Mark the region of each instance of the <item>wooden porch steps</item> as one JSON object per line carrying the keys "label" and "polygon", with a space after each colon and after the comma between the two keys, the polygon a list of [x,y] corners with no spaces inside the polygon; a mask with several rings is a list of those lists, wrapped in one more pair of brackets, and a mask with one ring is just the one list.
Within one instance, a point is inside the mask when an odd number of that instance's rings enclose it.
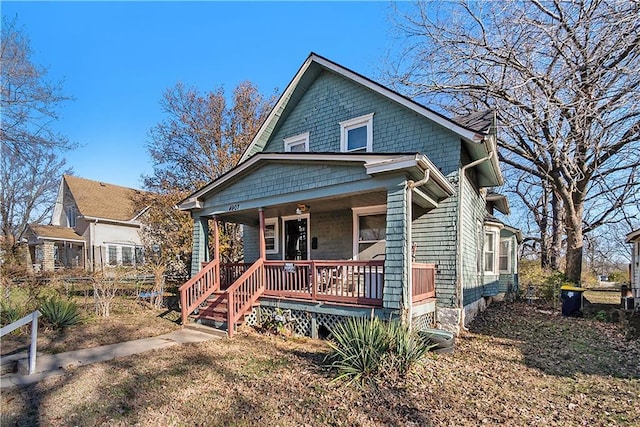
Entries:
{"label": "wooden porch steps", "polygon": [[[196,322],[209,325],[213,325],[216,329],[223,331],[226,335],[228,329],[227,326],[228,300],[225,291],[216,291],[201,305],[197,313],[194,313],[189,317]],[[237,325],[243,324],[245,315],[250,313],[245,313],[238,322]],[[251,307],[259,306],[259,304],[255,304]]]}

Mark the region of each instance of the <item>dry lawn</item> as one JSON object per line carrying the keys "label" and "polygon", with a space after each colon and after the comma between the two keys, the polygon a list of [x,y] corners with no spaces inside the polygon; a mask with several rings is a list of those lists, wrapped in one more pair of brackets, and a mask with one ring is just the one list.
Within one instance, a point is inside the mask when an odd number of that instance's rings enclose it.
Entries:
{"label": "dry lawn", "polygon": [[559,313],[521,303],[493,305],[475,321],[470,331],[458,338],[454,354],[431,356],[404,384],[387,382],[377,388],[363,391],[331,381],[331,374],[321,363],[328,347],[325,342],[303,338],[287,339],[246,331],[233,338],[182,346],[74,369],[63,376],[50,378],[28,388],[2,391],[2,425],[93,426],[407,426],[474,426],[478,425],[545,426],[593,426],[640,425],[640,346],[638,341],[625,341],[618,325],[587,318],[563,318]]}

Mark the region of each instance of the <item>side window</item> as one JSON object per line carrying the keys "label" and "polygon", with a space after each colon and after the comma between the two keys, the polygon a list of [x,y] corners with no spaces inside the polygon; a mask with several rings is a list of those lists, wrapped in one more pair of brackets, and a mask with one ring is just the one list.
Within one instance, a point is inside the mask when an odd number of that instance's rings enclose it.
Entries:
{"label": "side window", "polygon": [[133,265],[133,250],[131,247],[123,246],[122,249],[122,265],[129,265],[127,266]]}
{"label": "side window", "polygon": [[341,128],[341,152],[371,152],[373,143],[373,113],[372,113],[339,123]]}
{"label": "side window", "polygon": [[511,259],[511,241],[507,239],[503,239],[500,241],[499,262],[499,272],[510,272],[511,268],[510,269]]}
{"label": "side window", "polygon": [[485,232],[484,253],[484,269],[485,273],[495,273],[495,233],[491,232]]}
{"label": "side window", "polygon": [[284,146],[285,152],[309,152],[309,132],[288,138],[284,138]]}
{"label": "side window", "polygon": [[117,265],[117,247],[115,246],[111,245],[109,246],[108,247],[108,261],[109,265]]}
{"label": "side window", "polygon": [[73,206],[67,206],[66,210],[68,226],[71,228],[75,228],[76,226],[76,216],[77,216],[75,207]]}
{"label": "side window", "polygon": [[266,254],[273,254],[278,253],[279,249],[278,244],[278,223],[277,219],[265,219],[265,238]]}

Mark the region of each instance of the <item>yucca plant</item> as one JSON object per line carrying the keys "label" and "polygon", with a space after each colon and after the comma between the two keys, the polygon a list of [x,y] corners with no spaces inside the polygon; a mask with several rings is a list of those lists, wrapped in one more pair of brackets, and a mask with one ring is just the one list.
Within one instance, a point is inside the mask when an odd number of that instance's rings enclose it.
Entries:
{"label": "yucca plant", "polygon": [[436,344],[431,343],[427,338],[422,337],[419,333],[410,330],[408,326],[397,321],[390,321],[387,328],[390,341],[390,354],[387,360],[387,369],[397,373],[401,377],[405,377],[414,366],[421,361],[424,357]]}
{"label": "yucca plant", "polygon": [[379,376],[390,348],[390,342],[387,329],[383,322],[376,318],[371,319],[361,318],[351,318],[344,323],[338,324],[332,331],[333,341],[329,343],[332,350],[327,358],[331,361],[331,367],[337,370],[338,374],[334,380],[346,380],[350,383],[355,383],[361,386],[374,383]]}
{"label": "yucca plant", "polygon": [[58,297],[50,297],[42,303],[39,309],[46,324],[55,330],[63,329],[78,324],[83,320],[79,307],[72,300],[65,300]]}

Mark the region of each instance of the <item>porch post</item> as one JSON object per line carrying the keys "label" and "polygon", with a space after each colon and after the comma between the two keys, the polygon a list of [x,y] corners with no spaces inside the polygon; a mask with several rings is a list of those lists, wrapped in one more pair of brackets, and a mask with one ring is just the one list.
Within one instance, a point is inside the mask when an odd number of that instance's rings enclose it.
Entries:
{"label": "porch post", "polygon": [[194,222],[193,229],[192,250],[191,273],[192,277],[200,271],[202,262],[209,261],[208,246],[208,217],[196,216],[194,214],[193,218]]}
{"label": "porch post", "polygon": [[264,212],[263,208],[259,208],[259,247],[260,259],[266,260],[266,253],[265,232],[265,223]]}
{"label": "porch post", "polygon": [[214,255],[213,260],[218,260],[216,261],[220,262],[219,245],[219,239],[218,217],[216,216],[215,216],[211,219],[213,220],[214,234]]}

